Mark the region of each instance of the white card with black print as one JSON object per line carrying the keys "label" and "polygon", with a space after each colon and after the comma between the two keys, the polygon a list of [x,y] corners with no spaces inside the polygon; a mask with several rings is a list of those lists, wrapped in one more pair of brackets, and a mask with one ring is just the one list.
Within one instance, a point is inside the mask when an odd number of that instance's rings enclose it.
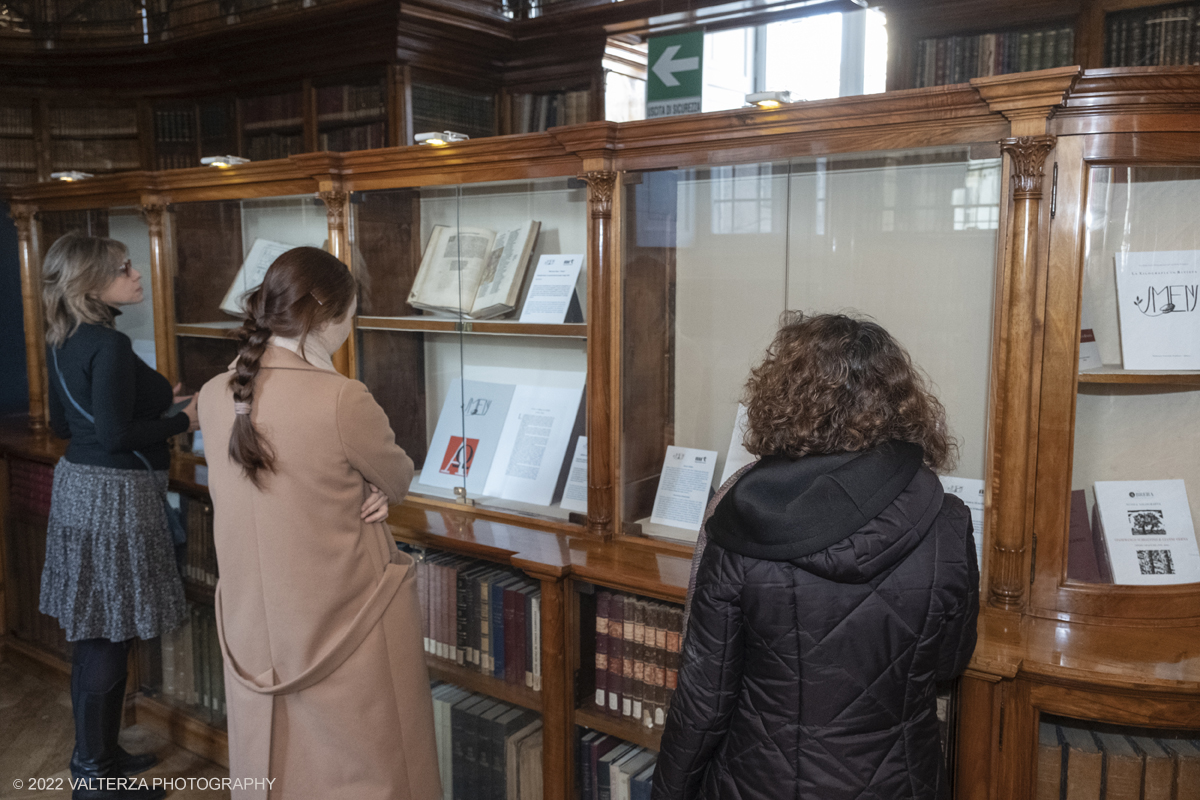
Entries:
{"label": "white card with black print", "polygon": [[1094,485],[1099,521],[1112,570],[1114,583],[1120,585],[1167,585],[1200,582],[1200,556],[1184,480],[1147,480],[1143,481],[1097,481]]}
{"label": "white card with black print", "polygon": [[668,446],[651,516],[650,523],[684,529],[695,533],[699,532],[707,504],[718,452],[699,449]]}

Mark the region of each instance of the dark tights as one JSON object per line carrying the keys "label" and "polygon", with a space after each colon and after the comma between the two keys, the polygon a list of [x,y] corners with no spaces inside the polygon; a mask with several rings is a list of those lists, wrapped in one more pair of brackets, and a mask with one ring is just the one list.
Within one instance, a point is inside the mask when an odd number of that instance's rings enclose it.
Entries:
{"label": "dark tights", "polygon": [[129,641],[115,642],[105,639],[96,638],[76,641],[74,647],[72,674],[73,687],[76,692],[95,693],[105,693],[115,688],[118,683],[124,685],[127,675],[127,660]]}

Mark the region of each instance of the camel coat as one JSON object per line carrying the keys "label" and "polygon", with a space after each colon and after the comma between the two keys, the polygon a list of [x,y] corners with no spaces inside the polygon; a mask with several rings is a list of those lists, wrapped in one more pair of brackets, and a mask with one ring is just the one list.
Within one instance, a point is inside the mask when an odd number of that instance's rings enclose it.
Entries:
{"label": "camel coat", "polygon": [[413,475],[413,462],[396,443],[385,414],[362,383],[311,365],[287,349],[267,347],[255,385],[252,420],[274,448],[276,472],[263,475],[263,490],[256,489],[227,455],[234,414],[228,371],[203,386],[198,403],[215,512],[214,536],[220,574],[216,613],[225,666],[231,779],[273,779],[255,789],[232,792],[235,800],[336,800],[430,800],[441,797],[429,682],[423,652],[414,562],[397,550],[386,523],[367,524],[359,519],[368,481],[385,493],[393,504],[403,499]]}

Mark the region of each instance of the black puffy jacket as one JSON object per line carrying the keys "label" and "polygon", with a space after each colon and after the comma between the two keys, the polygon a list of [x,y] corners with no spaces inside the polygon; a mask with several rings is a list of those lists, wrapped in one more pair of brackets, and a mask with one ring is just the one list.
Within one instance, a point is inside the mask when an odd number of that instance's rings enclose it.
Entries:
{"label": "black puffy jacket", "polygon": [[949,796],[935,712],[935,683],[955,677],[966,667],[975,645],[979,577],[968,510],[959,499],[946,494],[914,444],[890,442],[865,452],[799,458],[767,457],[746,471],[719,502],[705,527],[707,541],[695,583],[678,684],[671,703],[653,787],[653,800],[932,800]]}

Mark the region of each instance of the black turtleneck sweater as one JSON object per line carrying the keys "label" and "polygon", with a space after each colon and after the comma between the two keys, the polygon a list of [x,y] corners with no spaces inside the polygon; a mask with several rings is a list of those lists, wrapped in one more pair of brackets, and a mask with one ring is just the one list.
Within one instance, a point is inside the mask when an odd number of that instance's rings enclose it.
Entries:
{"label": "black turtleneck sweater", "polygon": [[134,450],[141,452],[155,469],[167,469],[169,465],[168,437],[187,431],[190,423],[183,412],[167,418],[161,417],[172,405],[172,388],[168,380],[147,365],[134,354],[129,337],[111,327],[84,323],[57,351],[57,363],[73,398],[96,419],[94,423],[84,418],[65,396],[55,368],[54,353],[47,351],[51,429],[58,437],[71,440],[65,458],[76,464],[126,469],[144,469],[144,464],[133,455]]}

